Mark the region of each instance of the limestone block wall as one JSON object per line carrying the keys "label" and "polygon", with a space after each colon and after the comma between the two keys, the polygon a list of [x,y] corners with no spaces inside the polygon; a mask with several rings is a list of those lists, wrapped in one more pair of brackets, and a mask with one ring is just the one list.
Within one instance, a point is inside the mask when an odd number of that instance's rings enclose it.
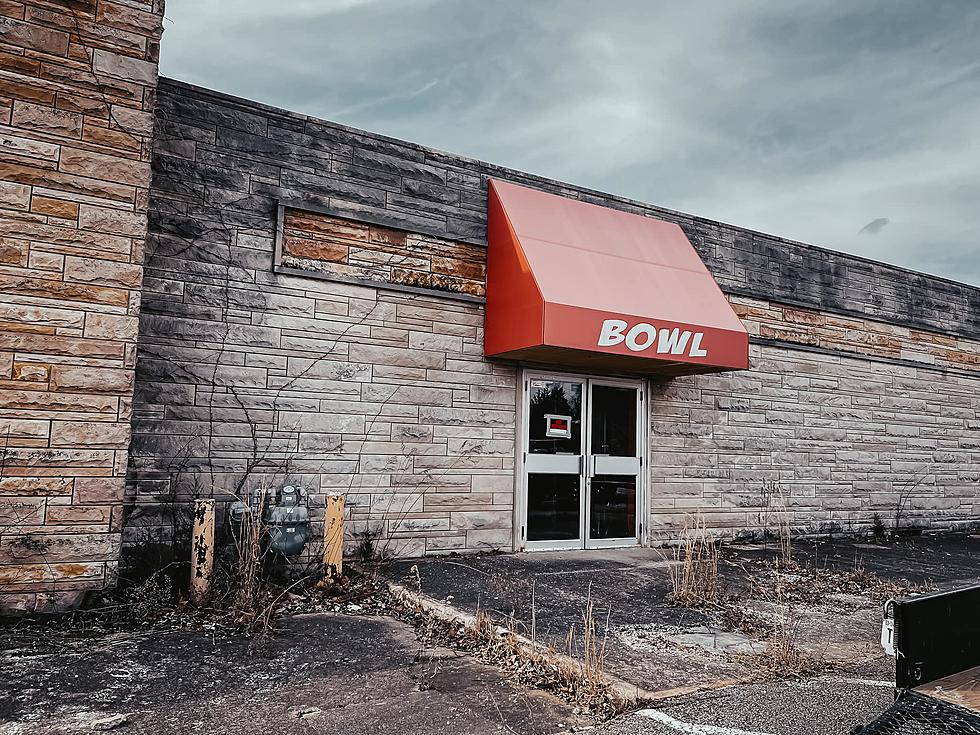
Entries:
{"label": "limestone block wall", "polygon": [[491,176],[681,224],[752,333],[751,370],[651,384],[650,538],[675,532],[691,511],[700,509],[719,532],[760,529],[782,497],[802,530],[858,529],[877,511],[888,523],[901,496],[905,517],[930,526],[969,524],[977,517],[977,355],[980,350],[979,289],[569,186],[163,79],[160,86],[131,457],[133,488],[124,538],[130,554],[186,534],[172,512],[195,495],[227,496],[286,478],[314,489],[314,518],[327,492],[347,492],[354,530],[377,529],[393,553],[410,554],[512,547],[517,365],[482,358],[481,248],[485,247],[486,179]]}
{"label": "limestone block wall", "polygon": [[80,0],[62,3],[25,1],[0,2],[0,610],[49,610],[73,603],[83,591],[112,584],[116,576],[131,413],[159,44],[163,11],[163,0]]}
{"label": "limestone block wall", "polygon": [[840,351],[804,350],[792,345],[752,344],[750,372],[679,378],[666,384],[654,384],[651,399],[651,533],[653,538],[674,536],[699,511],[712,529],[737,535],[743,531],[758,533],[774,530],[781,514],[787,511],[793,527],[807,533],[832,533],[868,531],[876,513],[887,527],[942,528],[974,528],[980,521],[980,373],[857,356]]}

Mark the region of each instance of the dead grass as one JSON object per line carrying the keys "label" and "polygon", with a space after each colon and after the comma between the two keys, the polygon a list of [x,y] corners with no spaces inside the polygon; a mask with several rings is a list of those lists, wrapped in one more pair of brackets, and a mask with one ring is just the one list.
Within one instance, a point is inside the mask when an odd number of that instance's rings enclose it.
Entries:
{"label": "dead grass", "polygon": [[758,678],[769,679],[803,678],[814,676],[829,668],[828,662],[823,658],[814,655],[797,644],[798,636],[793,625],[785,619],[773,629],[768,637],[763,641],[766,645],[765,650],[759,653],[740,656],[740,660],[755,670]]}
{"label": "dead grass", "polygon": [[818,605],[835,596],[848,595],[867,599],[869,604],[880,604],[890,598],[926,591],[929,587],[902,580],[886,580],[867,570],[858,563],[850,570],[836,570],[827,568],[795,566],[791,572],[781,570],[779,562],[764,568],[749,578],[749,596],[755,599],[788,604]]}
{"label": "dead grass", "polygon": [[471,625],[446,621],[416,606],[412,611],[421,641],[420,656],[427,646],[439,644],[468,653],[487,663],[498,667],[517,683],[553,692],[577,705],[597,719],[604,720],[620,711],[623,703],[615,701],[610,693],[605,676],[605,657],[608,621],[604,627],[597,621],[590,594],[582,614],[582,632],[570,628],[565,638],[565,654],[554,647],[546,647],[536,643],[536,632],[531,632],[532,640],[519,635],[515,621],[510,620],[507,625],[498,625],[487,611],[478,610]]}
{"label": "dead grass", "polygon": [[669,596],[672,603],[683,607],[697,607],[715,605],[719,598],[719,551],[717,542],[708,534],[703,517],[699,512],[685,524],[680,545],[675,548],[674,557],[675,563],[670,570],[672,589]]}

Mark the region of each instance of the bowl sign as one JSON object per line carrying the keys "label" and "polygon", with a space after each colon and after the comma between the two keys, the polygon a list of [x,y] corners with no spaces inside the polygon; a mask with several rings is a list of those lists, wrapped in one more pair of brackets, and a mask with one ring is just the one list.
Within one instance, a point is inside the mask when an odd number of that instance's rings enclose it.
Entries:
{"label": "bowl sign", "polygon": [[565,415],[545,414],[546,430],[546,436],[553,438],[571,438],[571,416]]}
{"label": "bowl sign", "polygon": [[641,352],[649,350],[661,354],[686,355],[690,357],[707,357],[707,352],[701,345],[704,336],[704,332],[693,332],[676,328],[670,329],[664,328],[658,329],[651,324],[640,322],[631,327],[626,321],[617,319],[608,319],[603,321],[597,343],[598,347],[607,347],[623,344],[632,352]]}

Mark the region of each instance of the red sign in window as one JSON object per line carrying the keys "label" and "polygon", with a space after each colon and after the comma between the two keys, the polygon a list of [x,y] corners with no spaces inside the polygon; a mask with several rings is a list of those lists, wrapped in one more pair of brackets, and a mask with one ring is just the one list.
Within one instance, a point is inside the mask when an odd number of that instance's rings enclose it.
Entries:
{"label": "red sign in window", "polygon": [[546,436],[556,438],[570,438],[571,416],[561,415],[545,414],[546,428]]}

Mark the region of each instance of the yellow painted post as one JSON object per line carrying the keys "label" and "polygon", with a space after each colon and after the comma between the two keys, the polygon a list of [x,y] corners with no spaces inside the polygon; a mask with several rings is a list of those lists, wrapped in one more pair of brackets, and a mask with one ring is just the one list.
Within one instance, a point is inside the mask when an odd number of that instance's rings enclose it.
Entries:
{"label": "yellow painted post", "polygon": [[199,606],[206,602],[209,594],[214,564],[215,512],[215,501],[211,499],[197,499],[194,505],[194,521],[192,535],[191,562],[191,577],[190,594],[192,603]]}
{"label": "yellow painted post", "polygon": [[324,574],[325,578],[338,578],[342,576],[343,570],[344,516],[344,507],[345,499],[343,495],[329,495],[325,503],[323,556]]}

